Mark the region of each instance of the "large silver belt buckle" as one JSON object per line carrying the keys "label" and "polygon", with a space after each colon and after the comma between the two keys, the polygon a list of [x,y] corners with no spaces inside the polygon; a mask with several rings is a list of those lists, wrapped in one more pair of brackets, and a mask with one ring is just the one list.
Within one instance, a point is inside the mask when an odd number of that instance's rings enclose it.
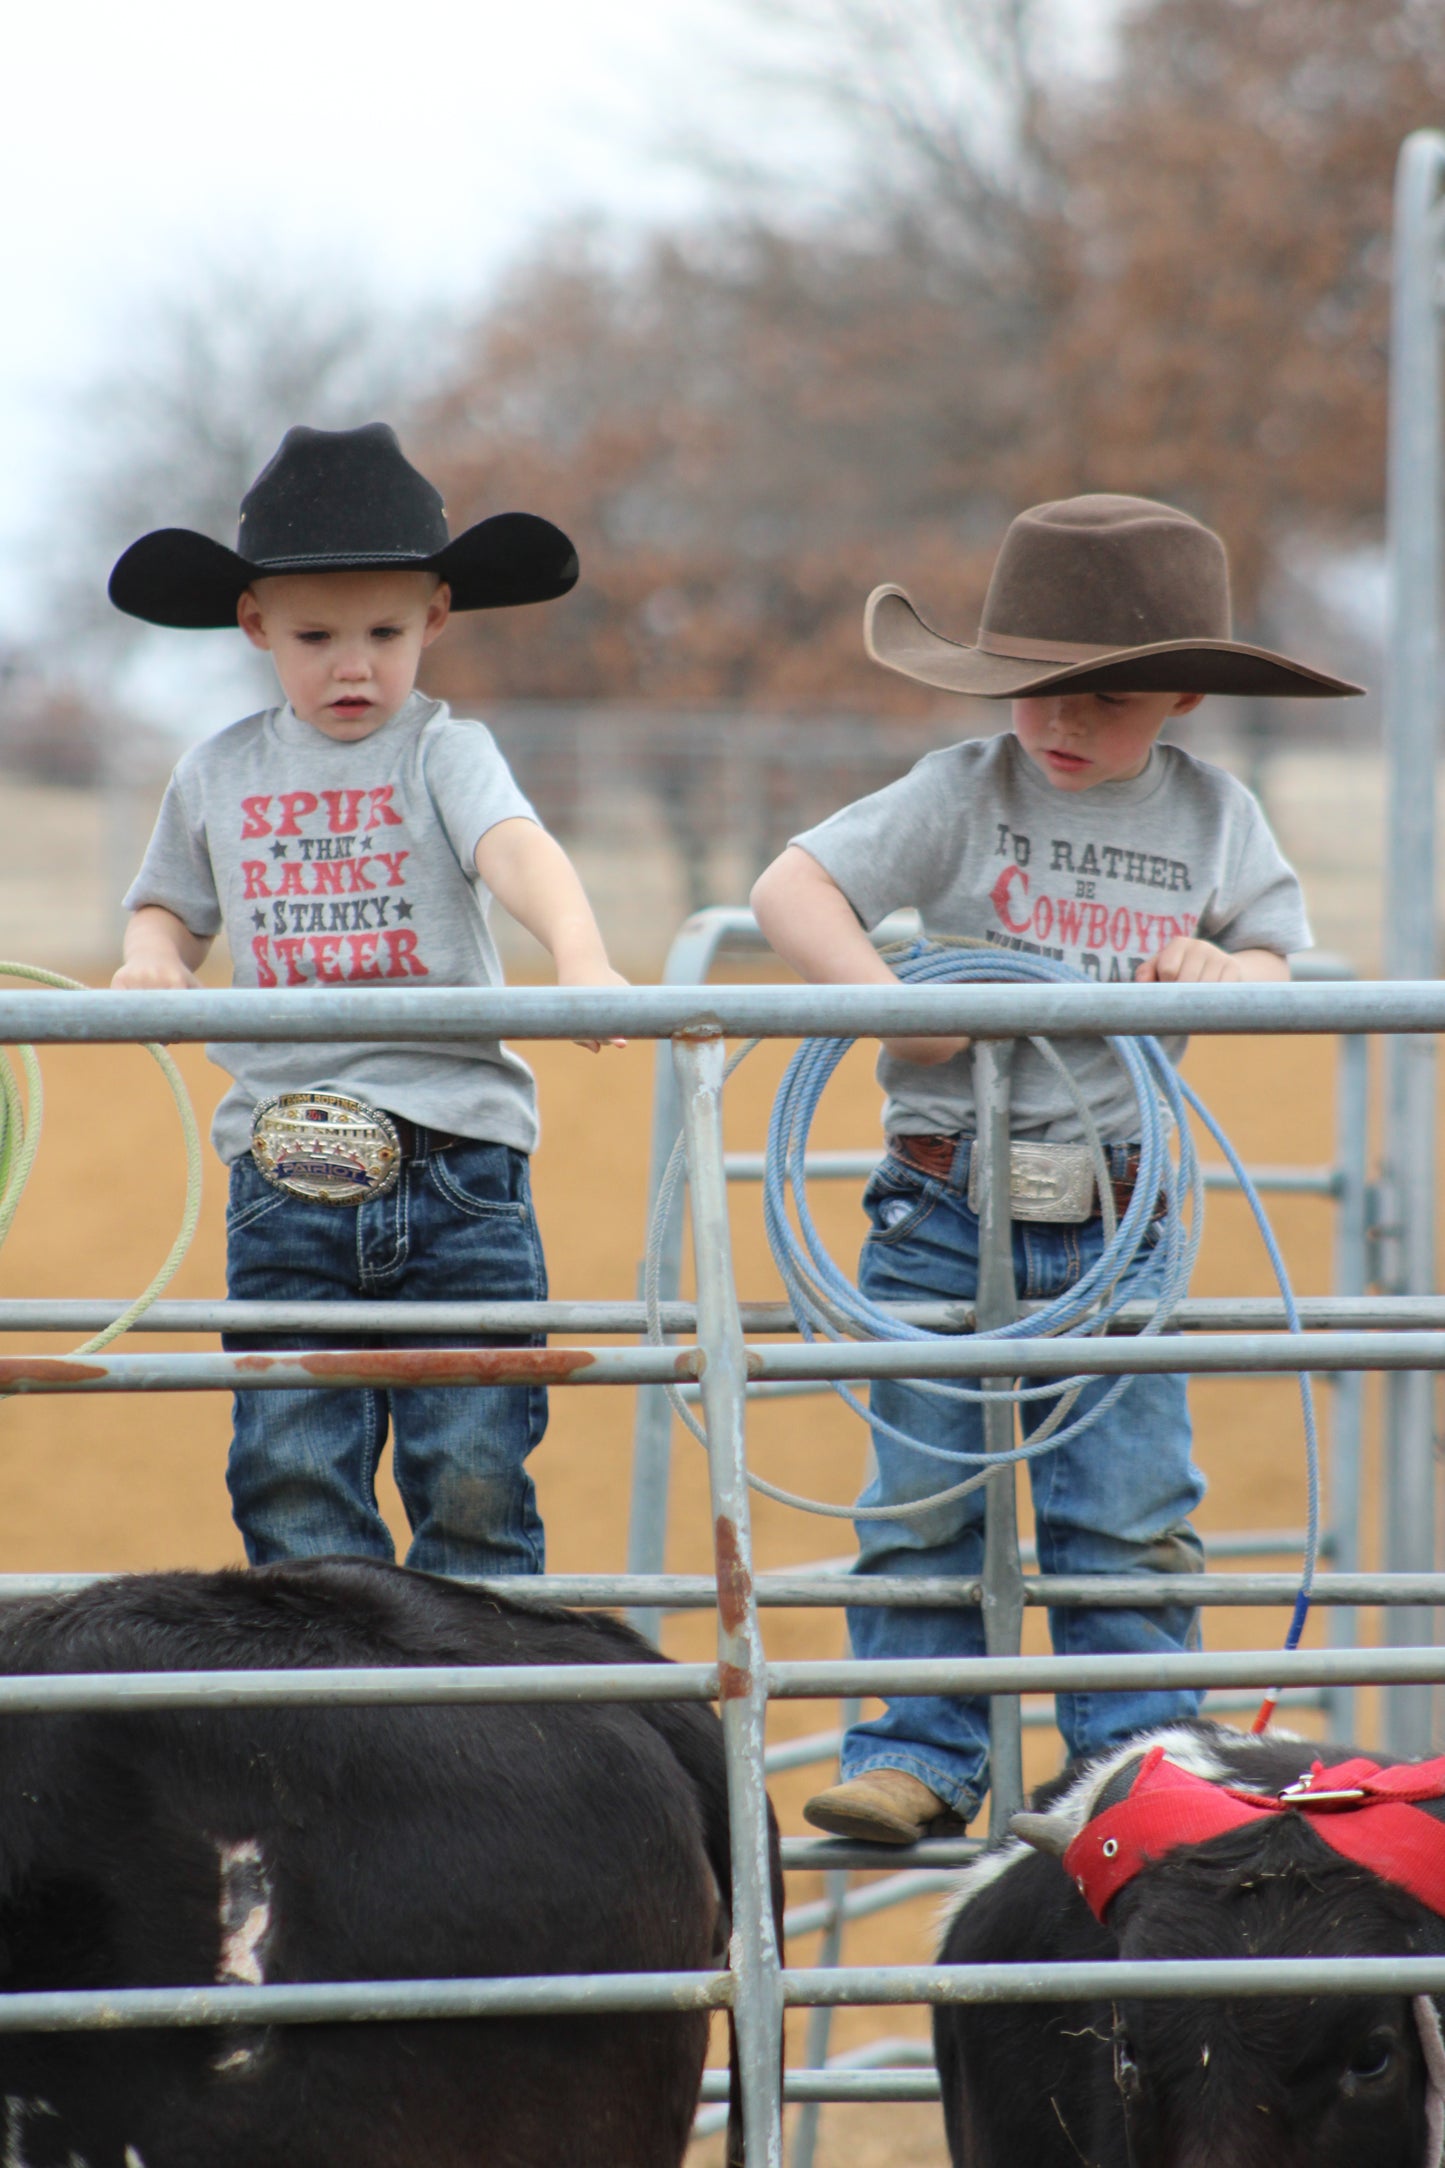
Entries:
{"label": "large silver belt buckle", "polygon": [[383,1111],[342,1093],[301,1091],[278,1094],[257,1106],[253,1119],[251,1152],[258,1170],[268,1182],[298,1198],[330,1204],[353,1205],[385,1195],[396,1185],[402,1160],[401,1141],[392,1119]]}
{"label": "large silver belt buckle", "polygon": [[[1009,1210],[1012,1220],[1080,1224],[1091,1218],[1096,1210],[1096,1180],[1092,1152],[1087,1144],[1016,1141],[1010,1145]],[[976,1141],[970,1157],[967,1198],[970,1209],[977,1214],[981,1207],[981,1155]]]}

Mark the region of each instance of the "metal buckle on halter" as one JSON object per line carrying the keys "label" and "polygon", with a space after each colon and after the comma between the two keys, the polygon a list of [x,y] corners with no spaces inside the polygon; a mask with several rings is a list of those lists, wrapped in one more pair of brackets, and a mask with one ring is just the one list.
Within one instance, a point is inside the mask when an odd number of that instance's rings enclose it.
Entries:
{"label": "metal buckle on halter", "polygon": [[258,1170],[270,1184],[306,1201],[353,1206],[388,1193],[397,1183],[403,1156],[399,1134],[389,1114],[349,1095],[325,1091],[280,1093],[258,1105],[253,1116],[251,1152]]}
{"label": "metal buckle on halter", "polygon": [[1282,1802],[1305,1804],[1338,1804],[1359,1802],[1369,1796],[1363,1787],[1317,1790],[1313,1789],[1310,1777],[1306,1774],[1283,1788],[1276,1796]]}
{"label": "metal buckle on halter", "polygon": [[[1009,1214],[1013,1220],[1082,1225],[1095,1213],[1097,1186],[1092,1152],[1086,1143],[1015,1141],[1010,1146]],[[981,1206],[981,1156],[976,1139],[970,1156],[967,1195],[968,1207],[977,1215]]]}

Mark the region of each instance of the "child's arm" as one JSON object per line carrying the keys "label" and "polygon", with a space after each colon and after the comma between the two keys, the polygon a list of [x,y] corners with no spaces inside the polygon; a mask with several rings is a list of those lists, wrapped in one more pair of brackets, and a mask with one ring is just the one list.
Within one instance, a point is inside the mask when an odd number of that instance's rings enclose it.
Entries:
{"label": "child's arm", "polygon": [[[845,895],[821,865],[804,849],[792,844],[760,875],[751,892],[752,909],[770,946],[804,978],[815,983],[852,984],[896,984],[896,976],[876,950]],[[882,1043],[899,1059],[934,1066],[966,1049],[967,1038],[889,1038]]]}
{"label": "child's arm", "polygon": [[132,990],[190,988],[197,985],[195,973],[213,945],[211,939],[195,935],[178,916],[158,905],[145,905],[133,912],[128,922],[123,943],[123,963],[111,980],[112,987]]}
{"label": "child's arm", "polygon": [[1137,970],[1135,983],[1203,983],[1282,982],[1290,978],[1288,959],[1268,949],[1247,949],[1231,953],[1199,938],[1178,938],[1168,943],[1158,956],[1145,960]]}
{"label": "child's arm", "polygon": [[[475,847],[476,872],[506,910],[550,952],[559,986],[625,986],[628,982],[611,966],[599,928],[576,871],[560,845],[534,822],[520,817],[500,821],[487,830]],[[620,1046],[626,1041],[616,1037],[607,1043]],[[596,1051],[601,1042],[582,1041]]]}

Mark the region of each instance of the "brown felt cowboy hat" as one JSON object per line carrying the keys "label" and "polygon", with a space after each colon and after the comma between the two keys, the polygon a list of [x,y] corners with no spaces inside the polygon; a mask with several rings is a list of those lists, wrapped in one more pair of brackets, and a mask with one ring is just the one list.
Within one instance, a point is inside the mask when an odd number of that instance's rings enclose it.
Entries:
{"label": "brown felt cowboy hat", "polygon": [[242,500],[236,551],[190,529],[167,528],[143,536],[122,554],[110,576],[109,598],[121,610],[151,623],[195,629],[235,626],[238,599],[256,578],[281,574],[390,569],[429,570],[449,584],[453,610],[484,609],[543,601],[565,594],[578,580],[578,558],[571,540],[548,520],[522,511],[493,515],[450,539],[442,497],[407,460],[391,427],[374,423],[341,432],[294,426]]}
{"label": "brown felt cowboy hat", "polygon": [[1009,697],[1054,690],[1330,696],[1356,695],[1364,689],[1276,653],[1233,640],[1227,556],[1221,538],[1188,514],[1159,502],[1129,496],[1093,494],[1035,506],[1016,517],[1005,536],[990,582],[975,646],[951,639],[928,626],[903,588],[886,584],[872,592],[865,609],[864,637],[868,653],[878,662],[925,684],[980,697]]}

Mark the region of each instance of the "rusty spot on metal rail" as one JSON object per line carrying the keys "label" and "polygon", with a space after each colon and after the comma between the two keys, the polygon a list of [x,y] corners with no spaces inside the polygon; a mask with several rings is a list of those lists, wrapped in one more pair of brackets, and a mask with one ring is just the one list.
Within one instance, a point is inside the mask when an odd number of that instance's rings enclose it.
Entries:
{"label": "rusty spot on metal rail", "polygon": [[720,1039],[725,1035],[718,1019],[703,1017],[676,1030],[672,1035],[674,1041],[681,1041],[688,1044],[699,1044]]}
{"label": "rusty spot on metal rail", "polygon": [[77,1383],[101,1379],[107,1375],[109,1367],[105,1361],[80,1362],[58,1357],[0,1358],[0,1391],[23,1390],[26,1384]]}
{"label": "rusty spot on metal rail", "polygon": [[740,1546],[735,1523],[727,1515],[718,1515],[715,1524],[715,1556],[720,1620],[729,1634],[738,1634],[746,1620],[749,1601],[753,1592],[752,1577]]}
{"label": "rusty spot on metal rail", "polygon": [[723,1661],[719,1666],[719,1699],[723,1702],[738,1699],[746,1699],[750,1693],[751,1679],[749,1670]]}
{"label": "rusty spot on metal rail", "polygon": [[404,1349],[331,1350],[268,1357],[263,1355],[242,1357],[239,1362],[249,1369],[270,1367],[277,1363],[293,1364],[311,1376],[339,1382],[445,1385],[449,1383],[528,1384],[562,1381],[593,1366],[596,1355],[587,1349]]}

